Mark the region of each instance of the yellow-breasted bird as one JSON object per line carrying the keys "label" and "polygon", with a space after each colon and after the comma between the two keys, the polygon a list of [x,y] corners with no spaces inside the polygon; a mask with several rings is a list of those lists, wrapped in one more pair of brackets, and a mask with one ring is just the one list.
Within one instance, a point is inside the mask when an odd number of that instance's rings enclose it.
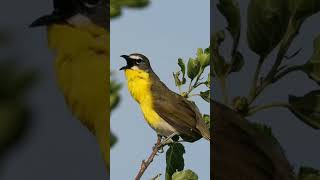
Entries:
{"label": "yellow-breasted bird", "polygon": [[54,0],[54,10],[52,14],[46,15],[38,19],[31,24],[30,27],[43,26],[47,26],[48,44],[49,48],[53,50],[56,56],[55,63],[55,67],[58,84],[64,95],[67,104],[74,116],[82,122],[96,137],[103,155],[107,170],[109,172],[110,149],[109,98],[108,88],[109,86],[109,29],[109,7],[107,0]]}
{"label": "yellow-breasted bird", "polygon": [[184,141],[193,142],[203,137],[208,140],[210,140],[210,134],[209,129],[202,118],[201,114],[198,109],[197,106],[180,95],[170,90],[159,78],[154,72],[147,57],[141,54],[136,53],[128,55],[121,55],[127,61],[127,65],[119,69],[125,71],[125,75],[127,79],[128,89],[133,98],[138,102],[143,113],[145,119],[152,128],[156,131],[158,135],[170,138],[178,134]]}

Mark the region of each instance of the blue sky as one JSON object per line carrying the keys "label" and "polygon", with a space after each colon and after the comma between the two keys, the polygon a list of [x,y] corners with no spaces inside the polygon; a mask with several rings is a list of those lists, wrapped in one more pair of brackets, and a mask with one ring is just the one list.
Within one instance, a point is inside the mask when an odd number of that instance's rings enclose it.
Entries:
{"label": "blue sky", "polygon": [[[172,90],[178,92],[171,74],[178,69],[177,60],[181,56],[185,61],[190,57],[194,57],[196,52],[197,48],[205,48],[209,46],[210,28],[210,24],[209,0],[204,1],[186,0],[164,0],[160,1],[152,1],[147,8],[139,10],[125,10],[120,18],[112,20],[111,25],[111,69],[115,71],[115,78],[120,82],[125,83],[124,73],[117,70],[126,63],[119,55],[137,52],[145,54],[150,60],[153,68],[163,82]],[[111,151],[111,179],[132,179],[137,174],[141,161],[149,155],[156,140],[156,134],[147,124],[144,120],[138,105],[129,95],[126,84],[124,84],[121,93],[122,100],[120,105],[113,113],[111,117],[111,129],[117,136],[120,139]],[[195,143],[185,143],[186,152],[185,156],[185,168],[194,170],[199,175],[199,179],[210,179],[210,147],[208,142],[203,139]],[[165,154],[159,154],[144,175],[142,179],[149,179],[160,173],[165,174]],[[200,98],[194,99],[203,113],[209,113],[209,104],[204,102]]]}

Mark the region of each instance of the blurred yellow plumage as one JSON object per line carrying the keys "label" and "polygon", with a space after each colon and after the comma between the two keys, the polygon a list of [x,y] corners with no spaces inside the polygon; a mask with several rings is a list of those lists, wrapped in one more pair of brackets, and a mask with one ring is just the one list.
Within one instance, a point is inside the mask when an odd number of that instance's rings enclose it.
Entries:
{"label": "blurred yellow plumage", "polygon": [[109,64],[109,28],[107,2],[105,0],[91,1],[79,0],[81,1],[72,1],[54,0],[54,6],[55,10],[52,14],[41,17],[31,24],[32,27],[45,25],[47,28],[49,48],[53,50],[55,54],[55,67],[58,85],[64,95],[67,104],[74,116],[82,122],[96,137],[103,155],[107,170],[109,173],[110,162],[110,128],[109,117],[110,113],[109,108],[109,85],[110,81]]}

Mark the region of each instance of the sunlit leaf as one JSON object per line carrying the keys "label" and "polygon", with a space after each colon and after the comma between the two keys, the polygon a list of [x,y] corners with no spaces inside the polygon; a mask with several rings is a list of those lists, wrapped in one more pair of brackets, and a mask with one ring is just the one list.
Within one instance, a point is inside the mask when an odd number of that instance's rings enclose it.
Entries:
{"label": "sunlit leaf", "polygon": [[173,76],[175,81],[175,85],[179,87],[180,85],[181,87],[182,83],[180,79],[179,78],[179,74],[180,74],[178,71],[177,73],[173,73]]}
{"label": "sunlit leaf", "polygon": [[200,68],[200,63],[197,59],[189,58],[188,64],[187,67],[188,67],[187,72],[188,77],[192,80],[199,74]]}
{"label": "sunlit leaf", "polygon": [[203,119],[206,123],[208,126],[209,127],[210,127],[210,123],[211,119],[210,120],[210,115],[206,114],[204,114],[202,118],[203,118]]}
{"label": "sunlit leaf", "polygon": [[181,84],[185,84],[186,83],[185,74],[185,64],[182,58],[179,58],[178,60],[178,64],[182,73],[182,77]]}
{"label": "sunlit leaf", "polygon": [[208,91],[200,92],[200,95],[205,101],[210,102],[210,90],[206,90]]}
{"label": "sunlit leaf", "polygon": [[188,170],[181,171],[179,172],[175,172],[172,177],[172,180],[198,180],[198,175],[194,172],[192,170],[188,169]]}

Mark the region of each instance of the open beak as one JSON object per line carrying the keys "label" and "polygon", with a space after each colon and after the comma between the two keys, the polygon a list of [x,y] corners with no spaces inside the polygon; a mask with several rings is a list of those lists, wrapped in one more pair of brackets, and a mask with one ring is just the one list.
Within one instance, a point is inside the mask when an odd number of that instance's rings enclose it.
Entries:
{"label": "open beak", "polygon": [[120,70],[130,69],[133,64],[132,65],[132,61],[131,61],[129,56],[127,55],[121,55],[120,57],[124,58],[126,60],[127,64],[127,65],[120,68]]}
{"label": "open beak", "polygon": [[60,23],[64,21],[66,18],[66,16],[64,16],[54,12],[55,13],[51,13],[53,14],[43,16],[37,19],[33,22],[32,23],[32,24],[28,26],[30,27],[34,27],[45,26],[56,23]]}

